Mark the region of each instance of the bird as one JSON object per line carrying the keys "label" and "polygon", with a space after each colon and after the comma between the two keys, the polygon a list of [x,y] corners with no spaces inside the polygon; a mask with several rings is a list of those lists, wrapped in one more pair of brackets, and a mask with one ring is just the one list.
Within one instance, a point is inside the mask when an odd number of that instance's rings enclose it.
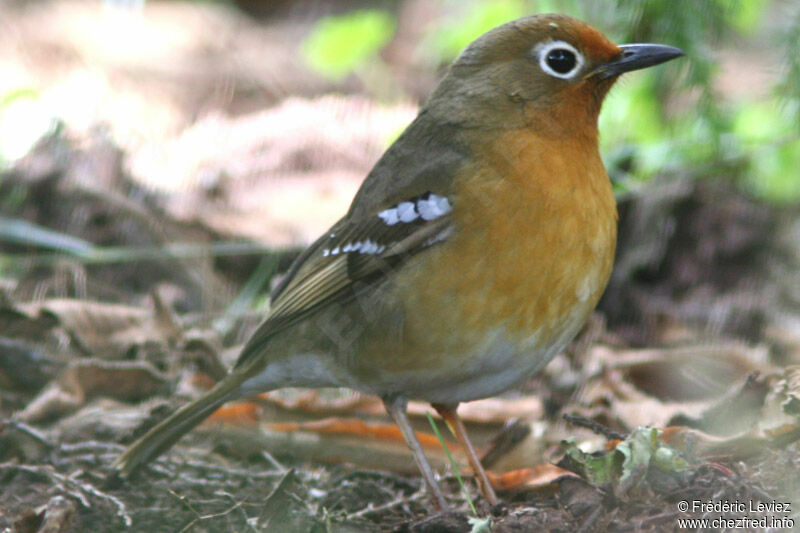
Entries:
{"label": "bird", "polygon": [[478,37],[454,61],[413,120],[368,173],[344,216],[299,255],[273,291],[266,317],[245,344],[233,368],[215,386],[159,423],[135,442],[114,462],[114,474],[125,479],[168,448],[227,401],[285,387],[344,387],[379,396],[406,441],[436,508],[449,507],[406,414],[408,399],[427,401],[441,414],[463,448],[482,495],[491,505],[499,502],[456,411],[460,403],[496,395],[528,381],[572,340],[594,309],[610,277],[616,248],[617,210],[612,187],[598,149],[598,117],[603,100],[619,76],[685,55],[679,48],[658,44],[614,44],[591,25],[562,14],[537,14],[511,21]]}

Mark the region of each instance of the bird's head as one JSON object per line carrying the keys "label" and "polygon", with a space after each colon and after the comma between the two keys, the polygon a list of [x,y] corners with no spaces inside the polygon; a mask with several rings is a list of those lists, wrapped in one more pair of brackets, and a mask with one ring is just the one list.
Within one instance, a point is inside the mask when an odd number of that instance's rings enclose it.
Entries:
{"label": "bird's head", "polygon": [[603,99],[620,74],[655,65],[683,55],[683,51],[670,46],[651,44],[616,45],[590,25],[565,15],[546,14],[531,16],[513,21],[493,29],[470,44],[455,61],[437,89],[431,96],[426,107],[443,114],[440,118],[485,128],[514,128],[524,126],[548,130],[552,134],[564,134],[589,124],[595,132],[597,119]]}

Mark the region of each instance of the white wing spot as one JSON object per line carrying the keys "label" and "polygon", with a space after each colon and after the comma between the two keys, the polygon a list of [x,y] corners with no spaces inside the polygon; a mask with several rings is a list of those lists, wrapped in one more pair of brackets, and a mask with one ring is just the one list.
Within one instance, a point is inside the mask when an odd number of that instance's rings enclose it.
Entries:
{"label": "white wing spot", "polygon": [[373,254],[377,253],[379,247],[377,243],[368,239],[364,244],[361,249],[361,254]]}
{"label": "white wing spot", "polygon": [[379,213],[378,215],[387,225],[391,226],[395,225],[399,221],[399,217],[396,208],[389,208]]}
{"label": "white wing spot", "polygon": [[397,207],[398,217],[400,221],[405,223],[409,223],[417,219],[419,215],[416,211],[414,203],[409,201],[400,203]]}
{"label": "white wing spot", "polygon": [[451,206],[449,200],[445,197],[438,196],[434,195],[431,195],[431,199],[436,201],[436,206],[439,212],[439,216],[445,215],[451,211]]}
{"label": "white wing spot", "polygon": [[386,250],[386,246],[378,244],[378,243],[367,238],[366,240],[353,243],[348,243],[343,246],[338,246],[333,249],[322,249],[322,257],[334,256],[343,253],[355,253],[357,252],[363,254],[379,254]]}
{"label": "white wing spot", "polygon": [[419,212],[422,219],[427,221],[436,219],[439,215],[435,201],[432,196],[431,198],[425,199],[418,201],[417,206]]}
{"label": "white wing spot", "polygon": [[[386,225],[393,226],[399,222],[410,223],[420,218],[425,221],[433,220],[445,215],[451,211],[451,205],[448,198],[428,193],[411,201],[405,201],[379,212],[378,215]],[[370,239],[346,243],[342,246],[338,246],[332,249],[322,249],[322,257],[334,256],[343,253],[380,254],[386,250],[387,246]],[[451,230],[448,229],[429,239],[425,244],[426,246],[445,239]],[[334,238],[335,234],[330,234],[330,238]]]}
{"label": "white wing spot", "polygon": [[378,215],[387,225],[392,226],[399,222],[408,223],[412,222],[421,217],[425,221],[433,220],[442,216],[450,212],[451,208],[450,202],[447,198],[433,194],[428,194],[423,197],[419,198],[414,201],[408,201],[402,202],[395,206],[381,211]]}
{"label": "white wing spot", "polygon": [[426,199],[420,199],[417,203],[417,208],[423,220],[429,221],[440,217],[451,211],[450,204],[447,198],[432,194]]}

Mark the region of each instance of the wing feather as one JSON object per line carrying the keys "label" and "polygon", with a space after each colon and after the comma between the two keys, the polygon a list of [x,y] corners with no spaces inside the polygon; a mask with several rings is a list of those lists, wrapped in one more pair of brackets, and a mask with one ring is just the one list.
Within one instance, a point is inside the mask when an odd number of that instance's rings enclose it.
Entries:
{"label": "wing feather", "polygon": [[[370,283],[376,283],[388,276],[403,262],[446,239],[451,232],[450,195],[452,182],[459,173],[471,164],[471,152],[460,133],[465,130],[460,124],[442,120],[423,109],[414,121],[381,158],[366,178],[355,197],[346,215],[297,258],[284,279],[273,291],[271,311],[245,347],[236,363],[238,367],[253,359],[274,334],[332,303],[354,298],[356,290],[369,290]],[[409,212],[409,202],[413,203],[414,210]]]}
{"label": "wing feather", "polygon": [[[421,215],[407,222],[398,222],[390,225],[380,216],[385,210],[374,214],[366,220],[352,221],[342,220],[300,256],[284,281],[273,294],[270,313],[242,351],[236,366],[240,366],[257,354],[262,346],[272,335],[314,312],[334,302],[347,300],[355,296],[354,285],[364,286],[388,276],[400,263],[445,239],[449,231],[451,222],[448,208],[435,218],[424,219]],[[430,192],[403,202],[421,202],[430,197]]]}

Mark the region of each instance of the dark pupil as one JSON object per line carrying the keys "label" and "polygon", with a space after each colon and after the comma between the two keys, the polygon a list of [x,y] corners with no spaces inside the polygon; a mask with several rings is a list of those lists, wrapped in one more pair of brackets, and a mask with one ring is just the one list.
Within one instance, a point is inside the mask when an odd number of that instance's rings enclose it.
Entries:
{"label": "dark pupil", "polygon": [[554,49],[548,53],[546,60],[548,65],[556,72],[560,74],[565,74],[571,71],[574,67],[576,63],[575,55],[570,51],[565,49]]}

